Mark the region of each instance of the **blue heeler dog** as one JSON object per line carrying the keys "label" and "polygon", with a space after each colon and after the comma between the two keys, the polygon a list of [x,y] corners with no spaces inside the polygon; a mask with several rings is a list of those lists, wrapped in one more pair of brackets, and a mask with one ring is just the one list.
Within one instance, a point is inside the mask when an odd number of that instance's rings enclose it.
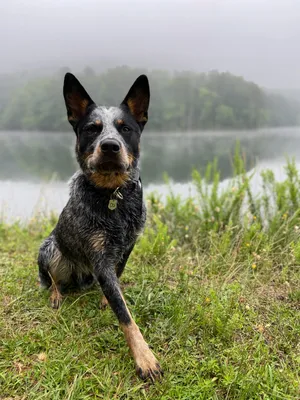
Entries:
{"label": "blue heeler dog", "polygon": [[162,371],[157,360],[149,348],[128,309],[120,288],[118,279],[121,275],[138,236],[142,230],[147,216],[143,201],[142,186],[139,174],[140,136],[147,121],[150,96],[149,84],[146,76],[142,75],[135,81],[125,98],[119,107],[100,107],[95,104],[78,80],[68,72],[65,77],[63,90],[67,111],[68,119],[76,134],[76,156],[81,169],[72,177],[69,201],[63,210],[56,226],[50,235],[43,243],[40,249],[38,259],[40,281],[42,286],[50,288],[52,308],[60,307],[63,294],[75,289],[84,289],[98,281],[105,296],[102,301],[103,306],[108,302],[118,319],[135,362],[138,375],[143,379],[154,379],[162,376]]}

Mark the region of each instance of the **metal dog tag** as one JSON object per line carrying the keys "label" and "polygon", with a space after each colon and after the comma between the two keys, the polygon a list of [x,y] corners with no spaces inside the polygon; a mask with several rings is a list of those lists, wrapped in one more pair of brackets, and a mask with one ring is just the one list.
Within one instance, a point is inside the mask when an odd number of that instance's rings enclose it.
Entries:
{"label": "metal dog tag", "polygon": [[111,210],[115,210],[117,208],[118,202],[117,198],[118,199],[122,200],[123,199],[123,195],[122,194],[119,190],[119,188],[118,186],[112,194],[108,204],[108,208]]}
{"label": "metal dog tag", "polygon": [[117,207],[117,200],[115,199],[110,199],[108,204],[108,208],[111,210],[115,210]]}

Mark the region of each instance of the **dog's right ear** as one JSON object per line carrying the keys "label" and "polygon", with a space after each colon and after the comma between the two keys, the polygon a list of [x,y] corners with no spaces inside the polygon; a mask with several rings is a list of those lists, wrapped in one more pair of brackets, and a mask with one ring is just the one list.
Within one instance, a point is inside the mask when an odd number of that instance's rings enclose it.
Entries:
{"label": "dog's right ear", "polygon": [[150,92],[148,79],[146,75],[140,75],[133,84],[130,89],[128,93],[122,103],[122,105],[125,105],[128,109],[137,122],[143,127],[148,120],[148,110],[150,98]]}
{"label": "dog's right ear", "polygon": [[64,81],[63,93],[67,110],[68,119],[70,123],[74,129],[78,122],[86,113],[89,106],[95,104],[86,91],[75,76],[70,73],[66,73]]}

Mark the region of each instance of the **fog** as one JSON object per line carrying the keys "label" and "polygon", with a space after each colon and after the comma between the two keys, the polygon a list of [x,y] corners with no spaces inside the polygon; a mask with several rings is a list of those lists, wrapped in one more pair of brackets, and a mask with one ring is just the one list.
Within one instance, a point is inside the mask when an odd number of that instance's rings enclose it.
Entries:
{"label": "fog", "polygon": [[88,64],[98,71],[118,65],[123,65],[174,70],[184,70],[207,71],[213,69],[228,71],[246,78],[268,88],[289,89],[300,87],[300,56],[298,50],[300,35],[300,2],[296,0],[228,0],[169,1],[145,0],[134,1],[96,0],[29,0],[25,1],[12,0],[8,2],[1,1],[0,25],[1,41],[1,54],[0,73],[19,71],[23,69],[50,71],[66,65],[73,70],[80,70]]}

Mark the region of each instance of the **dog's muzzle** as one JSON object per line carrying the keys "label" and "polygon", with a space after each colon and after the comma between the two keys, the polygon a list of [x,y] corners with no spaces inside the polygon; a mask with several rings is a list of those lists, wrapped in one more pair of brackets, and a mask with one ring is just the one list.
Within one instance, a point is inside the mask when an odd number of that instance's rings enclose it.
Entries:
{"label": "dog's muzzle", "polygon": [[93,153],[87,161],[87,166],[89,170],[93,173],[97,172],[106,174],[113,172],[126,173],[129,167],[129,161],[127,153],[124,147],[121,143],[114,139],[106,139],[99,143],[99,144]]}

